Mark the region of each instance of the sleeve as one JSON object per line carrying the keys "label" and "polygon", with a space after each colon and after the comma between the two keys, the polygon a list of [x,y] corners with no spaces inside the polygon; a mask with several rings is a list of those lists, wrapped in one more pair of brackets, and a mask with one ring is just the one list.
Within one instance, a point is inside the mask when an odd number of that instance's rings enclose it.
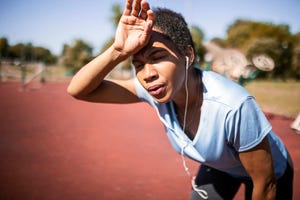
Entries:
{"label": "sleeve", "polygon": [[155,103],[155,102],[153,98],[151,96],[144,88],[140,83],[136,77],[135,76],[134,80],[136,92],[138,97],[143,101],[149,103],[152,107]]}
{"label": "sleeve", "polygon": [[253,97],[249,97],[235,110],[234,110],[229,114],[227,119],[226,128],[229,140],[232,145],[236,151],[241,152],[246,151],[254,147],[260,143],[266,135],[270,132],[272,128],[270,124],[262,111],[256,102]]}

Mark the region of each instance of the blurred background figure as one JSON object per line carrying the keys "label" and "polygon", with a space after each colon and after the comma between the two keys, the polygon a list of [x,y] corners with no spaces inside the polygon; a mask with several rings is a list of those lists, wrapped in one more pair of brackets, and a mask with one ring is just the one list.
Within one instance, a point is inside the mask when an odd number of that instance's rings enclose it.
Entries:
{"label": "blurred background figure", "polygon": [[209,42],[203,45],[206,50],[206,53],[204,57],[205,63],[204,67],[208,70],[211,70],[223,75],[232,80],[242,85],[254,79],[258,75],[260,71],[272,71],[275,66],[274,62],[272,58],[265,54],[258,54],[254,56],[250,59],[247,59],[246,57],[240,50],[232,48],[223,48],[213,42]]}

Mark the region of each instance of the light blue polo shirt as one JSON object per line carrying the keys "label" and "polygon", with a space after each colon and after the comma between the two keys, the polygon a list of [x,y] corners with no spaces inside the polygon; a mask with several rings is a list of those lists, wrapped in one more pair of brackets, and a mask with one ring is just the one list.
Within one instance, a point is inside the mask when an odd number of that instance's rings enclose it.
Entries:
{"label": "light blue polo shirt", "polygon": [[156,109],[159,118],[163,123],[170,141],[175,150],[180,153],[183,147],[184,155],[196,161],[238,177],[249,177],[241,163],[238,156],[238,152],[242,152],[250,149],[258,145],[267,135],[271,148],[274,165],[274,169],[277,179],[283,174],[286,167],[287,152],[281,140],[273,133],[272,128],[266,117],[253,98],[243,87],[220,75],[211,71],[202,71],[203,91],[203,102],[201,110],[200,122],[196,136],[193,140],[189,139],[183,131],[181,126],[176,116],[174,105],[172,101],[162,104],[155,101],[135,78],[137,95],[143,100],[147,102]]}

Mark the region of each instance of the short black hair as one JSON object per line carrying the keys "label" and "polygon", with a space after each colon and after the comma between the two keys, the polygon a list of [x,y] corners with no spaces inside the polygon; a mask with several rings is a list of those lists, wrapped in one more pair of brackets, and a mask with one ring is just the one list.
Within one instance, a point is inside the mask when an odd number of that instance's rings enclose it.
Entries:
{"label": "short black hair", "polygon": [[161,31],[173,42],[179,51],[182,55],[186,55],[186,50],[189,45],[194,49],[194,45],[192,37],[187,24],[183,16],[179,13],[177,13],[169,9],[165,8],[161,8],[157,7],[159,8],[154,8],[153,11],[155,15],[155,19],[154,28],[156,28]]}

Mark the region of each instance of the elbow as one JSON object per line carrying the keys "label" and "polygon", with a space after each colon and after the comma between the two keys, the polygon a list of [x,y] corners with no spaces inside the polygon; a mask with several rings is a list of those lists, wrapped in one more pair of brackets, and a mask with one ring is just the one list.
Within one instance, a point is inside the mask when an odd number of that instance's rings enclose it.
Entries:
{"label": "elbow", "polygon": [[69,85],[67,88],[67,93],[71,96],[76,98],[78,95],[78,93]]}
{"label": "elbow", "polygon": [[80,92],[70,85],[67,87],[67,92],[68,94],[76,99],[82,99],[83,97],[83,96]]}

